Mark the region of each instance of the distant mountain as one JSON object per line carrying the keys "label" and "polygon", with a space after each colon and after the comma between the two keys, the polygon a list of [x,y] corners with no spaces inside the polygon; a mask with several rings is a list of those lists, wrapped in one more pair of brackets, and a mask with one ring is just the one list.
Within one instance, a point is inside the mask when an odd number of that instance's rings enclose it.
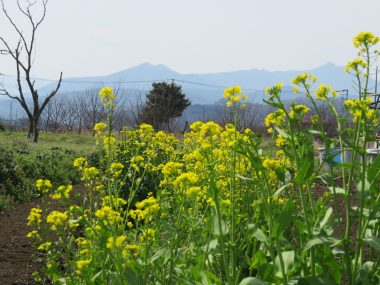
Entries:
{"label": "distant mountain", "polygon": [[[193,103],[204,104],[209,104],[218,101],[222,96],[224,87],[238,85],[245,89],[252,100],[257,102],[262,100],[263,92],[267,86],[271,86],[281,81],[290,91],[291,79],[302,72],[308,72],[317,76],[318,82],[330,84],[337,90],[349,89],[353,95],[352,81],[352,77],[344,71],[343,67],[329,63],[311,70],[272,71],[253,69],[216,73],[192,74],[181,74],[163,65],[153,65],[149,63],[142,64],[119,72],[104,76],[92,77],[84,77],[68,78],[64,79],[60,91],[65,93],[84,90],[90,88],[99,88],[106,85],[128,89],[147,91],[151,88],[152,81],[161,81],[174,79],[177,83],[182,85],[185,92],[190,98]],[[41,94],[50,92],[54,88],[55,82],[40,89]],[[291,92],[285,92],[292,98]],[[375,82],[371,82],[371,87]]]}
{"label": "distant mountain", "polygon": [[[354,96],[352,77],[344,71],[343,67],[329,63],[313,69],[307,70],[272,71],[253,69],[215,73],[191,74],[182,74],[170,69],[164,65],[153,65],[149,63],[144,63],[134,67],[118,72],[104,76],[90,77],[83,77],[65,78],[62,83],[59,92],[67,94],[92,88],[100,89],[103,86],[111,86],[115,88],[121,88],[135,92],[137,91],[146,92],[150,89],[153,81],[170,81],[174,79],[177,83],[182,85],[184,91],[191,100],[193,104],[212,104],[219,101],[223,96],[224,87],[240,85],[250,98],[251,102],[261,102],[263,98],[265,88],[280,82],[284,82],[284,99],[292,100],[301,95],[294,95],[291,91],[291,79],[302,72],[307,72],[317,76],[318,82],[322,83],[331,84],[335,90],[350,89],[350,96]],[[39,92],[41,96],[49,94],[56,86],[56,82],[49,82],[36,80],[36,84],[39,84]],[[12,93],[17,94],[16,83],[14,79],[0,76],[0,81],[8,80],[5,85],[8,86]],[[9,104],[1,104],[0,100],[0,116],[6,117]],[[370,87],[374,86],[374,82],[370,81]]]}

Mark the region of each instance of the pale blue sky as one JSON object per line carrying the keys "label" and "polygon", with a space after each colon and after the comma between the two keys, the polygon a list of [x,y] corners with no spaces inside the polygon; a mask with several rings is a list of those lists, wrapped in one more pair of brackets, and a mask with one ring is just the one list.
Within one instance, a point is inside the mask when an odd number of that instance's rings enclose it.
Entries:
{"label": "pale blue sky", "polygon": [[[341,65],[355,56],[355,51],[352,46],[352,37],[360,31],[371,31],[380,36],[380,0],[374,0],[218,0],[50,0],[46,19],[38,33],[35,65],[33,73],[41,77],[56,78],[59,72],[63,71],[65,77],[103,75],[119,71],[144,62],[163,64],[181,73],[217,72],[254,68],[273,70],[308,69],[330,62]],[[13,66],[7,57],[0,56],[0,72],[7,73],[13,72]],[[0,14],[0,34],[12,38],[11,30]],[[11,14],[16,16],[15,0],[5,0]]]}

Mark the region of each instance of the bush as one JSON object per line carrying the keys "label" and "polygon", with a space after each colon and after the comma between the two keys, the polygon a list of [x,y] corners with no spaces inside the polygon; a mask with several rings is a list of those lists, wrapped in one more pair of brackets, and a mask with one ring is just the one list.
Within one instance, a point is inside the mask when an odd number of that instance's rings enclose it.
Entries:
{"label": "bush", "polygon": [[31,195],[31,181],[26,178],[25,174],[21,168],[15,163],[14,157],[11,152],[4,149],[0,147],[0,212],[8,205],[18,202],[22,202]]}

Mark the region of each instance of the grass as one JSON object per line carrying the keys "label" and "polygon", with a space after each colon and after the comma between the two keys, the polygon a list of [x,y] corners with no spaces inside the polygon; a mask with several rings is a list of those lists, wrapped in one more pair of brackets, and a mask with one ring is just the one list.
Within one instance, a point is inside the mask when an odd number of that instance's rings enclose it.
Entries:
{"label": "grass", "polygon": [[23,147],[27,148],[28,152],[34,153],[43,150],[54,148],[61,148],[67,150],[74,151],[80,155],[84,155],[89,154],[95,151],[95,140],[93,137],[85,135],[67,134],[62,134],[40,133],[39,142],[37,143],[30,142],[27,138],[27,132],[0,132],[0,146],[9,149],[16,147]]}

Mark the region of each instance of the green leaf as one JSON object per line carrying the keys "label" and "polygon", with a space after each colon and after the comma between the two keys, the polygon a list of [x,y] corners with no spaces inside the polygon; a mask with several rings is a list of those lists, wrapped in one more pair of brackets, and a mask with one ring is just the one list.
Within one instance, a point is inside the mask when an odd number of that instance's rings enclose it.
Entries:
{"label": "green leaf", "polygon": [[236,177],[241,179],[244,180],[249,181],[253,181],[253,179],[251,178],[246,177],[239,174],[236,174]]}
{"label": "green leaf", "polygon": [[304,161],[302,166],[300,170],[295,178],[295,179],[298,184],[302,184],[304,182],[309,178],[310,178],[313,172],[314,166],[314,159],[309,157],[307,157]]}
{"label": "green leaf", "polygon": [[[285,275],[291,270],[292,270],[294,263],[294,251],[285,251],[281,253],[284,264]],[[276,256],[275,260],[276,276],[280,277],[280,278],[282,277],[282,273],[280,261],[280,257],[278,256]]]}
{"label": "green leaf", "polygon": [[299,281],[299,285],[337,285],[337,284],[329,279],[324,278],[312,277],[307,277],[309,278],[304,278]]}
{"label": "green leaf", "polygon": [[318,236],[316,237],[315,237],[309,241],[307,243],[304,247],[303,251],[305,252],[313,247],[317,245],[324,244],[331,246],[334,246],[341,242],[341,240],[332,237]]}
{"label": "green leaf", "polygon": [[248,278],[244,278],[239,284],[240,285],[265,285],[268,284],[263,281],[259,279],[252,277],[246,277]]}
{"label": "green leaf", "polygon": [[212,230],[214,235],[217,236],[223,235],[223,236],[228,234],[228,229],[223,219],[221,217],[220,220],[220,224],[217,215],[215,214],[212,219],[213,219],[212,224]]}
{"label": "green leaf", "polygon": [[276,129],[276,130],[282,137],[287,138],[290,136],[283,130],[282,129],[275,126],[274,128]]}
{"label": "green leaf", "polygon": [[317,177],[319,178],[323,181],[322,182],[326,184],[327,185],[332,185],[333,183],[333,179],[330,173],[325,173]]}
{"label": "green leaf", "polygon": [[311,134],[318,135],[322,135],[322,132],[315,130],[308,130]]}
{"label": "green leaf", "polygon": [[376,158],[370,166],[369,166],[367,174],[367,178],[370,184],[371,184],[376,181],[380,174],[380,155],[377,155]]}
{"label": "green leaf", "polygon": [[258,240],[265,243],[266,245],[268,241],[266,236],[261,229],[258,228],[253,234],[254,237]]}
{"label": "green leaf", "polygon": [[208,244],[207,244],[202,247],[202,250],[205,252],[209,252],[215,250],[218,244],[218,240],[216,239],[211,240]]}
{"label": "green leaf", "polygon": [[282,193],[289,185],[290,184],[288,184],[281,186],[273,195],[273,197],[276,197]]}
{"label": "green leaf", "polygon": [[339,195],[341,195],[346,196],[346,192],[343,188],[337,187],[335,187],[335,191],[334,192],[334,187],[330,186],[328,188],[331,193],[331,194],[336,195],[334,194]]}
{"label": "green leaf", "polygon": [[369,245],[378,252],[380,252],[380,238],[376,237],[377,236],[373,236],[369,238],[366,238],[365,240],[368,244]]}
{"label": "green leaf", "polygon": [[127,284],[142,284],[141,279],[140,281],[137,275],[134,271],[129,268],[126,268],[124,271],[125,279],[126,277]]}
{"label": "green leaf", "polygon": [[91,282],[95,282],[98,277],[103,273],[103,270],[101,270],[95,274],[91,279]]}
{"label": "green leaf", "polygon": [[332,214],[333,210],[332,207],[329,207],[325,213],[324,217],[323,218],[320,223],[320,229],[323,229],[327,223],[329,219]]}

